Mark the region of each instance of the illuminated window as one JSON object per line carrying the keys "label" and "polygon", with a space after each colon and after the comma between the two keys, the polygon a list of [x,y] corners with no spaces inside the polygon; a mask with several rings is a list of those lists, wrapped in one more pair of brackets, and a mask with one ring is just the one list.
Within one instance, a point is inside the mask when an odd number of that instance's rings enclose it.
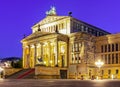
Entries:
{"label": "illuminated window", "polygon": [[78,49],[78,43],[75,43],[74,46],[75,51],[78,51],[79,47]]}
{"label": "illuminated window", "polygon": [[81,31],[84,31],[84,27],[85,26],[81,25]]}

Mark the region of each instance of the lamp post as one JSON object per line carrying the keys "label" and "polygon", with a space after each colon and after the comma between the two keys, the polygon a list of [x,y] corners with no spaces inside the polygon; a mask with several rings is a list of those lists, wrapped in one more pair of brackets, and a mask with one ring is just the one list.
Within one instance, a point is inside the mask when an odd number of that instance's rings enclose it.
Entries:
{"label": "lamp post", "polygon": [[99,68],[98,73],[98,78],[100,75],[100,68],[102,67],[104,63],[100,60],[99,59],[96,63],[95,61],[95,65]]}

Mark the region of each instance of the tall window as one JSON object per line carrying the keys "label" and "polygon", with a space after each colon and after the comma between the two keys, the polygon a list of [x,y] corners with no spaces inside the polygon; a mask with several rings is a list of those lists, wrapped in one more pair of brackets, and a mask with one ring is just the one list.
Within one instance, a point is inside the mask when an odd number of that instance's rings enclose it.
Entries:
{"label": "tall window", "polygon": [[78,42],[77,44],[76,42],[74,47],[75,51],[78,51],[79,47],[78,46]]}
{"label": "tall window", "polygon": [[116,51],[118,51],[118,43],[116,43]]}
{"label": "tall window", "polygon": [[114,54],[112,54],[112,64],[114,64]]}
{"label": "tall window", "polygon": [[108,54],[108,64],[110,64],[110,54]]}
{"label": "tall window", "polygon": [[107,52],[107,45],[105,45],[105,52]]}
{"label": "tall window", "polygon": [[79,23],[78,28],[78,30],[81,31],[81,25]]}
{"label": "tall window", "polygon": [[110,52],[110,44],[108,44],[108,52]]}
{"label": "tall window", "polygon": [[105,64],[107,64],[107,55],[105,53]]}
{"label": "tall window", "polygon": [[95,31],[95,36],[97,36],[97,31]]}
{"label": "tall window", "polygon": [[116,64],[118,64],[118,54],[116,54]]}
{"label": "tall window", "polygon": [[85,26],[81,25],[81,31],[84,31],[84,27]]}
{"label": "tall window", "polygon": [[114,50],[114,44],[112,44],[112,53]]}

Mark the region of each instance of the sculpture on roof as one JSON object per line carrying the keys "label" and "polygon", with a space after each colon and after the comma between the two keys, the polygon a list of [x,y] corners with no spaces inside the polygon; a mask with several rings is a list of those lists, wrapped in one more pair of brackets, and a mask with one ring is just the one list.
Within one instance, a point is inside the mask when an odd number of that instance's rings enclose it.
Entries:
{"label": "sculpture on roof", "polygon": [[46,11],[46,15],[48,16],[52,16],[57,15],[56,12],[56,10],[54,6],[51,6],[51,9],[48,11]]}

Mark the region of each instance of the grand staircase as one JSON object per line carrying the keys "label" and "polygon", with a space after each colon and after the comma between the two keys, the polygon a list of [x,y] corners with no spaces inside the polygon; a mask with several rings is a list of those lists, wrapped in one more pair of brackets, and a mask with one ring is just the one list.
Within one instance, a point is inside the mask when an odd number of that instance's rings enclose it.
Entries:
{"label": "grand staircase", "polygon": [[20,71],[11,75],[5,78],[8,79],[33,79],[35,75],[35,69],[24,69]]}

